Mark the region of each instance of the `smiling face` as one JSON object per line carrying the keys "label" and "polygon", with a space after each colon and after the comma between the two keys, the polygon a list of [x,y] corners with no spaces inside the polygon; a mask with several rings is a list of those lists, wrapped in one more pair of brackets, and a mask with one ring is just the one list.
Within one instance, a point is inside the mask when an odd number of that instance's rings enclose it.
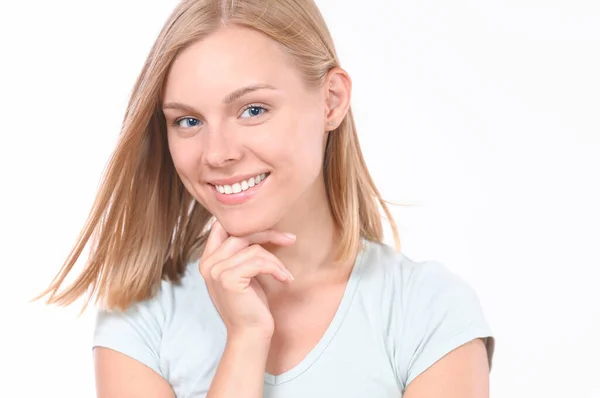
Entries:
{"label": "smiling face", "polygon": [[164,87],[163,110],[166,120],[169,148],[177,172],[186,188],[197,201],[219,220],[230,234],[239,236],[273,227],[290,213],[327,199],[322,174],[322,167],[326,135],[326,106],[323,88],[308,88],[290,56],[283,51],[276,42],[256,31],[238,26],[228,26],[193,44],[178,55],[171,68]]}

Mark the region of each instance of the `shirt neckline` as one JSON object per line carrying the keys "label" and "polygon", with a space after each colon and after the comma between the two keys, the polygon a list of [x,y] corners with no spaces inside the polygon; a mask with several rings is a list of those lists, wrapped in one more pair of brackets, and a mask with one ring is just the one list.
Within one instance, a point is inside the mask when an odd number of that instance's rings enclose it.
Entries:
{"label": "shirt neckline", "polygon": [[320,340],[300,362],[292,368],[278,375],[274,375],[267,372],[264,373],[264,383],[271,385],[278,385],[289,381],[297,377],[309,369],[323,353],[332,340],[342,324],[349,309],[361,278],[365,254],[367,250],[369,242],[365,239],[361,239],[361,247],[357,255],[343,295],[339,305],[333,318]]}

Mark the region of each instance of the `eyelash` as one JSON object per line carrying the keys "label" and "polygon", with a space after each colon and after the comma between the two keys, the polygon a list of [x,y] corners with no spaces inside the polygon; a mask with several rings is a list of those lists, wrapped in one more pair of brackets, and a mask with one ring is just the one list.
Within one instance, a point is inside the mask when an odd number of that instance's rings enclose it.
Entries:
{"label": "eyelash", "polygon": [[[242,113],[246,112],[249,109],[254,108],[258,108],[263,110],[263,111],[260,115],[254,116],[249,117],[251,118],[257,118],[268,112],[269,112],[269,110],[265,105],[261,104],[249,104],[243,108]],[[193,119],[199,121],[199,119],[192,117],[187,116],[176,119],[172,124],[173,127],[181,127],[179,124],[181,121]],[[195,127],[197,126],[192,126]]]}

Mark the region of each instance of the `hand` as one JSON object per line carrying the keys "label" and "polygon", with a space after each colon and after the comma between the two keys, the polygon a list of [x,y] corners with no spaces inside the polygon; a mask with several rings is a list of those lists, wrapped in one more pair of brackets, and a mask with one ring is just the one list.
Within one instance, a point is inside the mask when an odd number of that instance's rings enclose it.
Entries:
{"label": "hand", "polygon": [[229,335],[249,335],[263,337],[270,339],[274,330],[274,321],[269,308],[265,293],[255,277],[259,274],[269,274],[278,281],[288,282],[294,278],[277,257],[263,248],[260,244],[271,243],[279,245],[288,246],[295,242],[295,236],[272,230],[268,230],[241,237],[230,236],[219,222],[215,221],[209,234],[204,251],[199,264],[199,270],[207,285],[210,296],[226,326]]}

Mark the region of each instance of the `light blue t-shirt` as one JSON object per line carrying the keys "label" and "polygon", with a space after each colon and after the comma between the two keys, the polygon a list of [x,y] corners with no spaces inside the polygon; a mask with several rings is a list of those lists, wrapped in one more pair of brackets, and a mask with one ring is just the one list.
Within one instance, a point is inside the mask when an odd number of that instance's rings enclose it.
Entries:
{"label": "light blue t-shirt", "polygon": [[[352,397],[399,398],[412,380],[452,350],[475,338],[485,338],[490,366],[494,350],[494,339],[475,292],[465,281],[436,261],[414,262],[388,245],[364,241],[364,248],[357,258],[339,307],[328,329],[312,351],[296,366],[280,375],[264,374],[264,398],[310,398]],[[169,382],[178,398],[205,397],[226,343],[226,329],[210,298],[196,262],[189,264],[179,286],[163,280],[159,294],[153,299],[133,305],[125,312],[98,312],[93,345],[113,349],[131,357],[151,368]]]}

